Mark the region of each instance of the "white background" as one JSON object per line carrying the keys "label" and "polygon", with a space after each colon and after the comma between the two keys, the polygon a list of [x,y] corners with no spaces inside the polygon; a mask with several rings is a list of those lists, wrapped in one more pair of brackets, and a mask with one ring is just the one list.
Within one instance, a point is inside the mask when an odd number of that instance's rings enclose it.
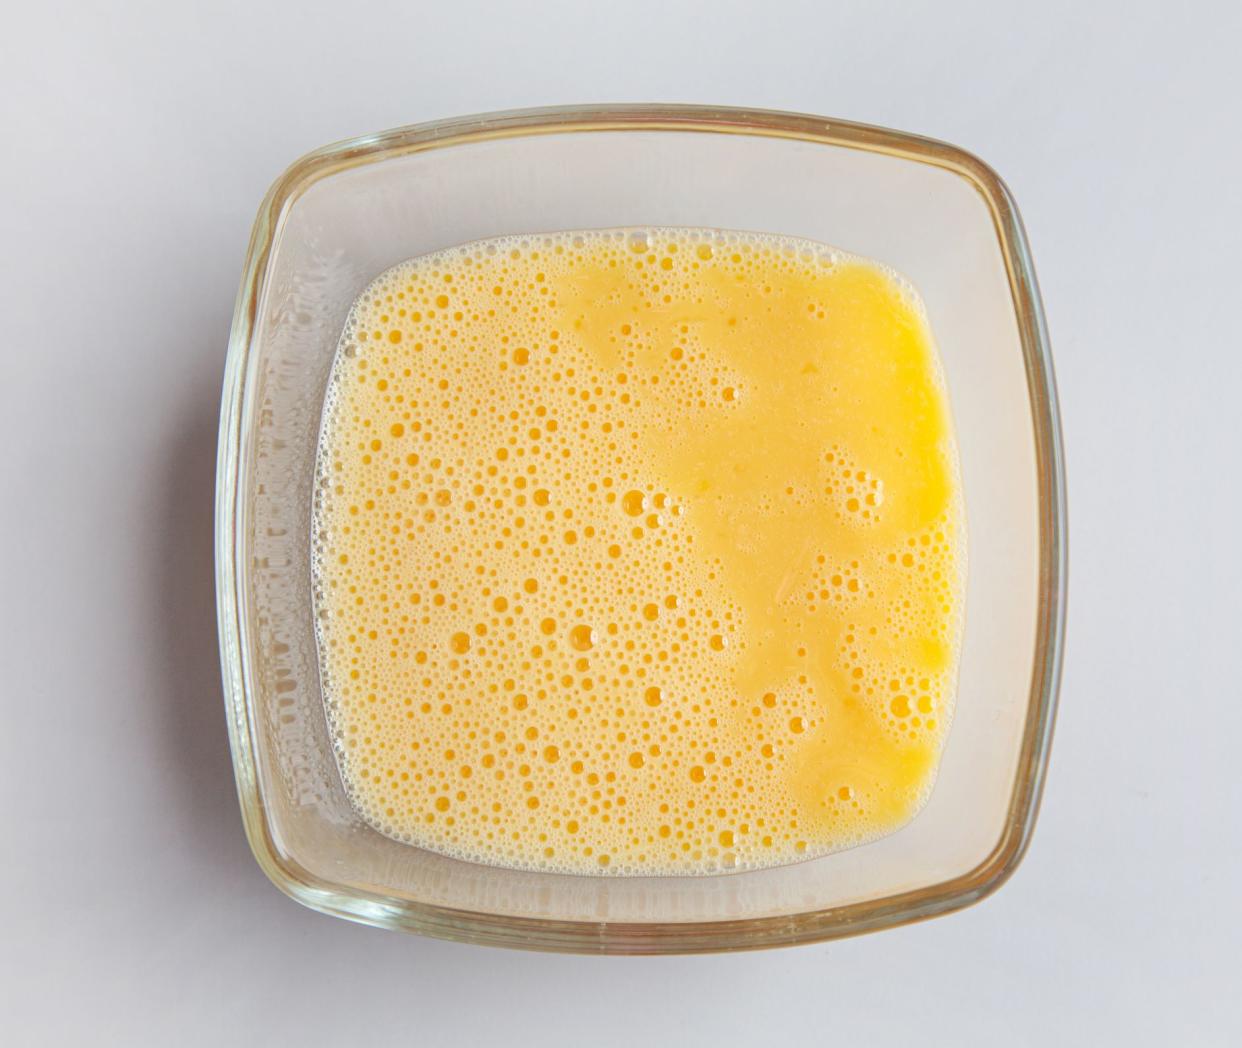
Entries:
{"label": "white background", "polygon": [[[1242,572],[1240,552],[1242,117],[1237,3],[731,3],[383,3],[7,4],[0,19],[0,482],[0,698],[4,847],[0,854],[0,1037],[5,1044],[837,1044],[1239,1044]],[[1071,529],[1070,624],[1061,710],[1042,816],[1028,859],[1010,883],[980,907],[930,923],[834,944],[738,956],[639,960],[542,956],[446,944],[355,926],[299,908],[267,884],[244,843],[231,776],[217,666],[211,542],[216,423],[227,333],[249,227],[266,186],[297,155],[332,140],[425,119],[527,105],[616,100],[705,101],[803,110],[922,132],[977,151],[1006,177],[1023,210],[1043,287],[1063,400]]]}

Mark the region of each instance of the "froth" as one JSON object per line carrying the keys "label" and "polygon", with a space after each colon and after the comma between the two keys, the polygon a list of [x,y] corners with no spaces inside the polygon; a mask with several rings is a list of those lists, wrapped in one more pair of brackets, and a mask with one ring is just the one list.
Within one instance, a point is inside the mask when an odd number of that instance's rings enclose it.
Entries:
{"label": "froth", "polygon": [[324,411],[314,515],[314,585],[322,673],[340,769],[356,810],[383,834],[453,856],[507,866],[581,873],[705,873],[778,864],[849,846],[890,831],[915,814],[930,788],[953,697],[964,563],[955,452],[934,352],[916,295],[883,268],[803,240],[696,230],[647,229],[498,238],[411,260],[383,274],[357,299],[343,333]]}

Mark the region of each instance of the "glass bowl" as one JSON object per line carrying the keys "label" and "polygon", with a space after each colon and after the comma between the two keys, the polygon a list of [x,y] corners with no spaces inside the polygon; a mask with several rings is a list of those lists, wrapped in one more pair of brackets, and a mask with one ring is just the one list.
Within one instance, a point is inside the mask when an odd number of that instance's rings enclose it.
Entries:
{"label": "glass bowl", "polygon": [[[962,908],[995,890],[1020,862],[1033,830],[1049,751],[1062,649],[1065,571],[1064,483],[1054,383],[1043,316],[1024,232],[1009,192],[991,169],[961,149],[911,135],[808,115],[706,107],[634,105],[527,110],[442,121],[362,137],[313,152],[290,166],[267,194],[254,227],[233,323],[224,386],[218,469],[216,540],[219,625],[231,746],[246,833],[259,864],[279,889],[314,909],[371,924],[464,941],[540,949],[606,953],[698,952],[813,942],[892,926]],[[505,870],[447,858],[383,837],[352,812],[338,774],[326,725],[312,621],[309,543],[314,462],[323,391],[346,314],[357,293],[378,273],[407,257],[498,234],[628,226],[698,226],[786,234],[818,240],[889,264],[920,289],[939,345],[957,428],[970,540],[970,565],[956,713],[933,794],[918,818],[891,836],[851,850],[785,867],[706,877],[589,877]]]}

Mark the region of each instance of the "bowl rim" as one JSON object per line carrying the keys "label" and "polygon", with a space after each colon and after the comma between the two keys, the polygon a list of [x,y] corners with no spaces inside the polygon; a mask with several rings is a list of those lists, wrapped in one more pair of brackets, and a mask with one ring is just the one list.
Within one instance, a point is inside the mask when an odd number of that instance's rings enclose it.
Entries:
{"label": "bowl rim", "polygon": [[[218,450],[215,531],[217,607],[225,701],[233,765],[246,836],[260,868],[281,891],[314,910],[364,923],[458,941],[550,951],[635,954],[716,952],[818,942],[901,925],[962,909],[990,895],[1012,875],[1027,851],[1039,810],[1054,726],[1063,656],[1067,562],[1064,459],[1056,387],[1045,318],[1026,234],[1013,197],[997,173],[974,155],[953,145],[909,133],[815,115],[749,108],[639,103],[548,107],[487,113],[409,125],[328,145],[298,158],[271,186],[261,205],[251,233],[231,328],[225,369]],[[461,910],[358,890],[314,876],[278,847],[258,782],[253,684],[242,628],[248,620],[242,562],[238,558],[240,531],[238,486],[248,368],[269,261],[285,215],[309,186],[337,172],[414,153],[503,138],[597,131],[666,131],[745,135],[794,140],[886,155],[935,166],[967,180],[989,208],[1006,268],[1026,373],[1036,454],[1039,564],[1035,646],[1026,718],[1005,826],[989,854],[971,871],[920,889],[836,907],[790,915],[717,921],[630,923],[529,918]]]}

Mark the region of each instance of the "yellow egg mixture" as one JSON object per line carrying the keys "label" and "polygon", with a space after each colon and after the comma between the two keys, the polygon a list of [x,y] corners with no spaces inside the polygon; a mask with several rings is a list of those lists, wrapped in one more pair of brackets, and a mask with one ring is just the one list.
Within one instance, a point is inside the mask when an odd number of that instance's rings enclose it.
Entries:
{"label": "yellow egg mixture", "polygon": [[901,827],[928,797],[951,714],[962,617],[965,548],[960,487],[949,410],[924,312],[913,291],[880,266],[804,240],[706,230],[646,229],[492,239],[411,260],[384,273],[357,299],[342,337],[325,406],[314,517],[314,584],[322,673],[340,769],[356,810],[382,834],[451,856],[508,867],[581,873],[698,874],[782,864],[854,845]]}

